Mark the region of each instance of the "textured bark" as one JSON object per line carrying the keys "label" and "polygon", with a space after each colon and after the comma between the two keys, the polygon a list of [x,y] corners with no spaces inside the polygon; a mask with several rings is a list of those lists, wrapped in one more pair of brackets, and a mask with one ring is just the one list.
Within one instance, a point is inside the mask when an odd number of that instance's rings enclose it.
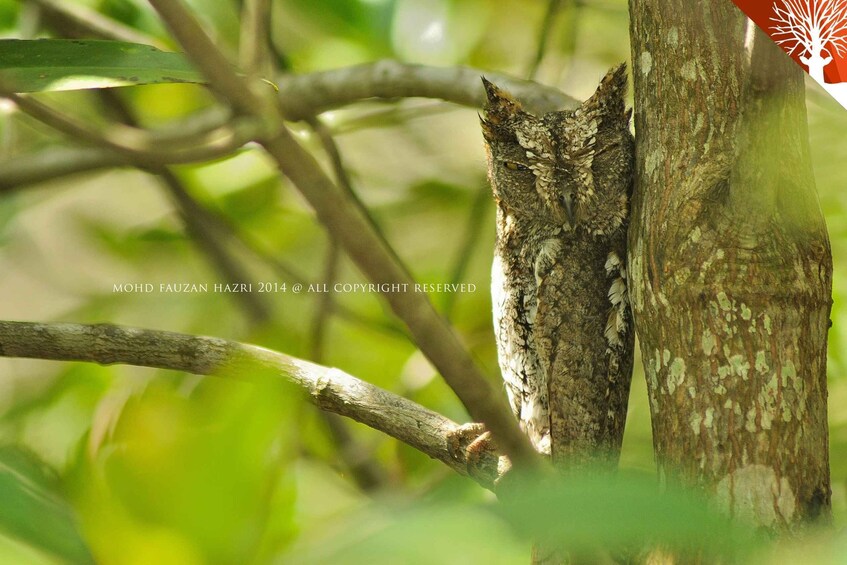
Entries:
{"label": "textured bark", "polygon": [[661,479],[680,479],[712,494],[732,515],[777,529],[829,513],[830,494],[826,408],[826,346],[831,300],[831,252],[814,186],[808,151],[802,71],[761,33],[756,33],[751,54],[744,52],[746,19],[731,3],[714,0],[695,4],[682,0],[630,0],[631,34],[636,105],[636,188],[629,241],[630,294],[643,355],[652,417],[655,453]]}

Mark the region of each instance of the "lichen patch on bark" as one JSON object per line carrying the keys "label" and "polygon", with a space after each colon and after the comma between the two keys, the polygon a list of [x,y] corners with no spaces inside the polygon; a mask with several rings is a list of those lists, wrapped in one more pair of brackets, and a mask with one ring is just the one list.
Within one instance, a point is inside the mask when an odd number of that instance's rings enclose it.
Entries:
{"label": "lichen patch on bark", "polygon": [[774,526],[778,521],[783,523],[790,522],[796,510],[795,495],[788,480],[784,477],[779,478],[772,467],[759,464],[749,464],[728,474],[718,483],[716,490],[718,505],[734,517],[753,524],[767,527]]}
{"label": "lichen patch on bark", "polygon": [[639,60],[641,72],[645,75],[649,74],[652,68],[652,54],[648,51],[644,51],[641,55]]}

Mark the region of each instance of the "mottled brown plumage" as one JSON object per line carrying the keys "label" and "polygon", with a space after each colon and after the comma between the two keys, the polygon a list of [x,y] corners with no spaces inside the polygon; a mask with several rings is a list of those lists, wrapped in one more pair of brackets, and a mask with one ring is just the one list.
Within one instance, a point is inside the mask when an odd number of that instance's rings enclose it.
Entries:
{"label": "mottled brown plumage", "polygon": [[492,293],[499,362],[512,409],[537,449],[568,465],[595,459],[597,452],[615,462],[622,440],[631,375],[634,333],[626,290],[626,235],[632,183],[634,142],[629,131],[630,112],[625,109],[626,72],[624,64],[611,70],[601,82],[594,95],[575,110],[554,112],[537,117],[523,110],[519,102],[483,78],[488,97],[485,117],[481,119],[489,163],[489,177],[497,205],[497,240],[492,276]]}

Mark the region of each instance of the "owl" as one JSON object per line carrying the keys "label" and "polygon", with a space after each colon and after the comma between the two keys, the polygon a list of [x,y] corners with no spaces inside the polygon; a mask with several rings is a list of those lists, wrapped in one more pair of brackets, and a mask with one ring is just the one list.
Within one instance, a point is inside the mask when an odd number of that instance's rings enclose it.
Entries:
{"label": "owl", "polygon": [[626,246],[629,206],[633,182],[634,141],[629,130],[630,111],[625,109],[626,69],[621,65],[609,71],[591,97],[574,110],[558,111],[536,116],[524,110],[519,102],[483,77],[487,101],[481,122],[488,160],[488,174],[497,209],[495,254],[492,271],[493,314],[499,364],[512,410],[537,450],[561,462],[597,461],[598,454],[616,463],[622,439],[632,370],[634,333],[626,285]]}

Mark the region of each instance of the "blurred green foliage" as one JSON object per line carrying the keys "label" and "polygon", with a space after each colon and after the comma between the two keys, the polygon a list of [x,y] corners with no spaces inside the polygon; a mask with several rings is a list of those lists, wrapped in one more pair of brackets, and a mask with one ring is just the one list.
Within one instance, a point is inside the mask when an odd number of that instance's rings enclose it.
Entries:
{"label": "blurred green foliage", "polygon": [[[646,393],[638,359],[619,478],[577,477],[563,487],[528,488],[518,503],[496,504],[490,494],[411,449],[358,424],[345,422],[346,436],[295,391],[147,369],[0,359],[0,512],[0,563],[85,562],[91,554],[98,563],[525,563],[535,533],[566,534],[569,548],[590,552],[598,544],[617,552],[637,552],[642,541],[713,551],[735,560],[773,562],[794,554],[820,562],[834,562],[844,542],[819,534],[820,553],[800,553],[798,541],[764,547],[739,526],[729,526],[688,493],[656,494]],[[462,422],[468,419],[462,407],[374,294],[332,294],[332,298],[356,316],[320,316],[320,294],[269,293],[259,297],[274,316],[266,325],[252,323],[237,296],[214,294],[113,293],[117,283],[218,283],[222,276],[189,234],[160,180],[140,170],[111,170],[56,180],[0,198],[0,318],[115,323],[219,336],[254,343],[338,367]],[[354,187],[419,281],[474,283],[475,293],[431,296],[436,306],[446,311],[492,382],[499,382],[487,287],[493,241],[493,207],[486,196],[484,157],[476,112],[433,101],[408,101],[363,103],[322,116],[336,137]],[[275,47],[296,73],[339,67],[384,57],[440,65],[470,65],[525,76],[535,57],[537,38],[548,2],[539,0],[274,0],[272,24]],[[252,149],[219,161],[174,169],[187,191],[240,237],[226,236],[226,245],[256,282],[326,281],[329,242],[309,209],[264,156]],[[813,161],[836,264],[830,359],[831,435],[834,505],[839,524],[847,517],[847,343],[847,283],[841,265],[847,255],[847,193],[841,190],[847,113],[813,86],[808,101]],[[607,68],[629,56],[627,8],[623,0],[565,3],[551,30],[536,78],[580,98],[589,94]],[[158,126],[214,105],[214,97],[195,85],[152,85],[117,91],[144,125]],[[0,112],[0,152],[5,159],[64,143],[63,139],[4,106]],[[190,0],[219,45],[235,60],[239,34],[237,0]],[[87,6],[172,45],[148,4],[140,0],[66,0]],[[0,34],[6,37],[45,35],[30,5],[0,0]],[[103,100],[83,92],[50,95],[50,103],[98,121]],[[370,460],[382,482],[377,490],[363,488],[354,467]],[[359,272],[342,255],[334,277],[339,283],[363,282]],[[326,162],[319,144],[307,127],[294,125],[302,141]]]}

